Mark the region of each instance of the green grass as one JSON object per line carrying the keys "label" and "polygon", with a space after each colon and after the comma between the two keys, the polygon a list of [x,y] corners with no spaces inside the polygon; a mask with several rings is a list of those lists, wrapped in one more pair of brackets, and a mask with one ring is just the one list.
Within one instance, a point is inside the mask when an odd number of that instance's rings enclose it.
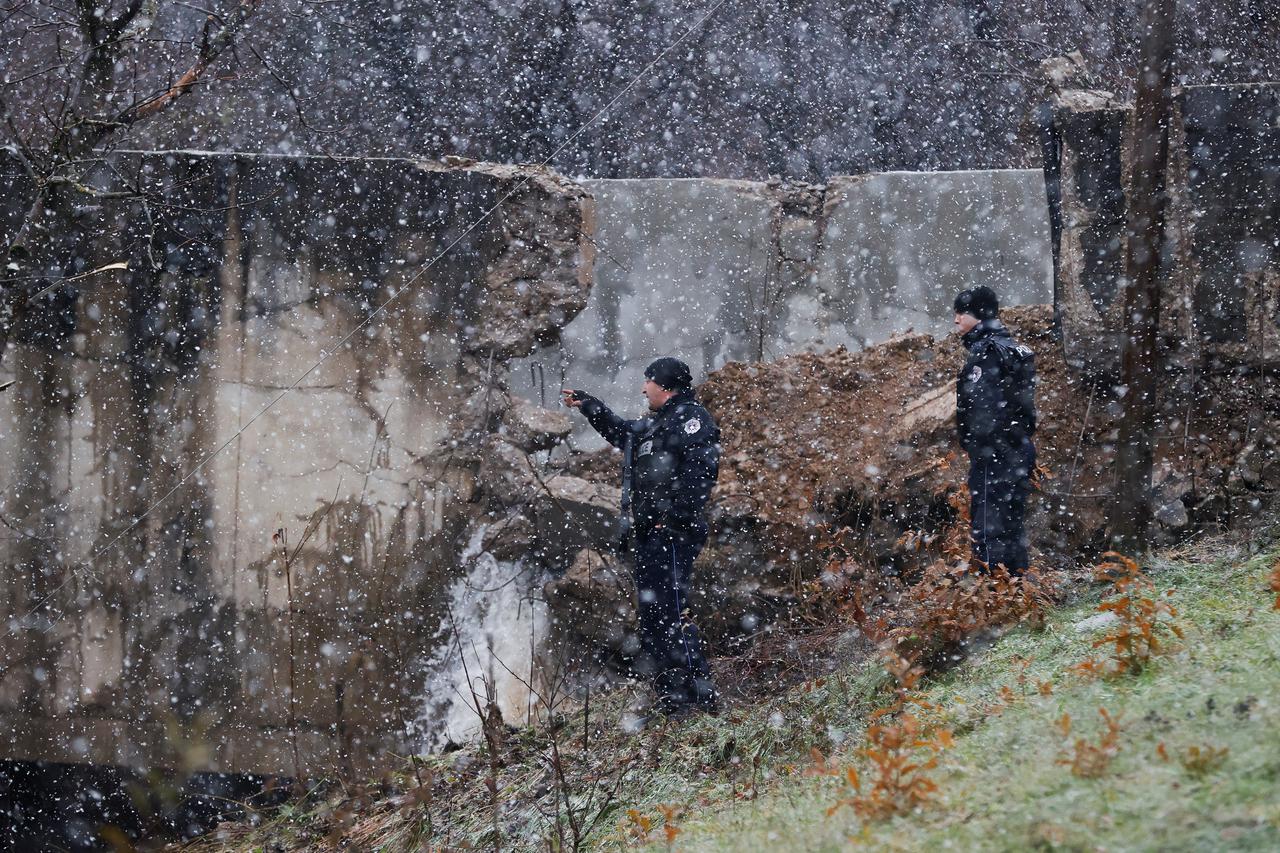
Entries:
{"label": "green grass", "polygon": [[[590,749],[580,750],[582,716],[571,716],[559,734],[577,799],[594,786],[618,785],[616,798],[586,839],[588,849],[663,848],[662,806],[681,808],[674,849],[695,851],[808,850],[1012,851],[1039,850],[1177,851],[1280,850],[1280,616],[1266,582],[1276,552],[1249,558],[1224,545],[1207,558],[1157,561],[1152,576],[1159,590],[1169,590],[1186,637],[1139,675],[1091,681],[1071,673],[1072,666],[1098,653],[1076,624],[1095,613],[1100,587],[1051,612],[1043,630],[1016,629],[922,689],[934,719],[954,731],[955,743],[931,777],[941,786],[937,802],[923,811],[864,826],[847,807],[828,817],[828,808],[849,792],[838,778],[806,775],[815,749],[837,764],[852,761],[870,712],[888,701],[887,677],[873,662],[851,660],[841,671],[734,712],[632,734],[617,725],[626,697],[617,695],[593,699]],[[437,782],[435,798],[425,807],[406,810],[376,796],[342,832],[349,849],[397,851],[494,847],[482,747],[451,755],[426,758]],[[554,790],[543,758],[549,733],[544,726],[512,734],[499,776],[501,850],[547,849]],[[204,839],[192,849],[214,851],[332,849],[333,811],[344,808],[340,797],[266,816],[263,825]],[[1095,738],[1102,727],[1099,706],[1121,719],[1120,751],[1103,777],[1077,778],[1059,760],[1077,737]],[[1205,773],[1190,772],[1178,760],[1190,746],[1227,748],[1222,764]],[[648,840],[636,838],[630,811],[652,822]],[[1073,719],[1072,735],[1065,739],[1053,723],[1065,713]],[[1036,684],[1052,681],[1053,693],[1041,696]],[[1010,703],[1000,697],[1006,687],[1016,695]],[[1163,742],[1171,761],[1156,752]],[[629,766],[619,784],[617,768]]]}
{"label": "green grass", "polygon": [[[860,848],[890,850],[1280,850],[1280,614],[1273,610],[1266,579],[1275,554],[1205,563],[1164,562],[1152,573],[1158,589],[1170,590],[1186,638],[1139,675],[1090,682],[1068,669],[1091,655],[1094,635],[1076,631],[1075,624],[1092,615],[1096,597],[1053,612],[1043,631],[1015,630],[978,657],[928,685],[924,692],[957,736],[933,777],[942,788],[936,805],[925,810],[864,827],[847,808],[828,818],[827,809],[846,793],[835,778],[795,778],[782,781],[753,802],[702,803],[681,826],[675,847],[684,850],[845,850],[855,841]],[[1078,736],[1093,739],[1102,728],[1099,706],[1122,719],[1121,748],[1105,775],[1095,779],[1078,778],[1058,761]],[[1222,764],[1206,773],[1190,772],[1178,759],[1192,746],[1228,748]],[[990,711],[1006,685],[1018,696],[997,714]],[[1073,719],[1072,735],[1065,739],[1053,723],[1065,713]],[[1052,681],[1054,693],[1044,697],[1034,688],[1038,681]],[[1018,656],[1032,659],[1020,684]],[[1162,742],[1171,760],[1163,760],[1156,749]]]}

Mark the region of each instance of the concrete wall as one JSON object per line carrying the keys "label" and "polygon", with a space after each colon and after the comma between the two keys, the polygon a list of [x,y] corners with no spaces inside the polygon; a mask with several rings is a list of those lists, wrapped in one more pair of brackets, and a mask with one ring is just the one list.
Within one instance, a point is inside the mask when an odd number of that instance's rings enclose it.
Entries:
{"label": "concrete wall", "polygon": [[[940,335],[951,329],[951,300],[958,290],[980,284],[993,286],[1006,304],[1044,303],[1052,300],[1052,256],[1043,178],[1038,170],[895,173],[836,178],[824,186],[787,186],[711,179],[587,181],[596,202],[598,256],[594,287],[586,309],[562,332],[562,343],[513,366],[511,381],[516,393],[553,396],[560,382],[592,391],[623,411],[639,411],[643,368],[655,357],[672,354],[689,361],[699,379],[728,361],[775,358],[792,352],[841,346],[860,348],[912,329]],[[577,440],[592,447],[599,442],[580,429]]]}
{"label": "concrete wall", "polygon": [[[17,329],[0,374],[17,382],[0,400],[0,507],[5,582],[0,587],[0,756],[20,759],[305,773],[385,763],[387,751],[408,748],[422,685],[412,666],[439,633],[443,596],[456,573],[455,543],[475,490],[466,448],[442,441],[494,430],[501,407],[478,404],[511,356],[524,354],[582,308],[591,283],[590,200],[579,188],[547,172],[468,163],[176,154],[113,155],[103,186],[119,174],[143,187],[143,197],[87,209],[67,264],[127,260],[129,268],[53,289]],[[460,242],[381,316],[344,345],[344,339],[447,245]],[[509,192],[492,217],[468,234],[463,230]]]}
{"label": "concrete wall", "polygon": [[[1280,351],[1280,241],[1280,152],[1280,83],[1223,86],[1189,86],[1177,91],[1170,137],[1169,199],[1161,297],[1161,326],[1164,364],[1172,368],[1186,368],[1206,353],[1221,364],[1276,362]],[[1053,141],[1050,170],[1058,176],[1052,204],[1063,228],[1056,250],[1056,293],[1067,357],[1076,367],[1113,378],[1119,375],[1123,328],[1122,282],[1127,248],[1128,139],[1132,130],[1132,107],[1092,92],[1065,92],[1053,112]]]}

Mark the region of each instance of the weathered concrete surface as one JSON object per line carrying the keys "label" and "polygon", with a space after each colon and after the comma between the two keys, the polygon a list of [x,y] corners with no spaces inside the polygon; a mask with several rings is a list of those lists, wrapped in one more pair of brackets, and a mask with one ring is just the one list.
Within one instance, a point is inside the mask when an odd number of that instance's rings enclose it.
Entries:
{"label": "weathered concrete surface", "polygon": [[[420,685],[408,667],[440,627],[440,593],[457,569],[454,556],[474,505],[477,434],[497,431],[509,399],[500,392],[507,360],[548,341],[586,302],[593,260],[590,198],[579,188],[546,171],[471,163],[162,153],[113,156],[112,169],[143,187],[145,198],[85,209],[83,253],[92,266],[125,259],[131,268],[56,290],[16,335],[0,374],[18,381],[1,399],[0,512],[9,533],[0,545],[8,581],[0,588],[0,611],[6,616],[0,687],[3,757],[140,766],[176,764],[185,737],[209,749],[204,768],[291,773],[376,765],[409,743]],[[344,340],[455,239],[459,243],[374,322]],[[463,230],[510,191],[490,219],[467,235]],[[226,449],[183,484],[182,479],[229,439]],[[116,538],[166,496],[138,526]]]}
{"label": "weathered concrete surface", "polygon": [[1048,302],[1051,295],[1051,251],[1042,176],[1027,170],[925,173],[894,173],[835,179],[829,186],[826,202],[827,224],[814,287],[829,315],[824,324],[838,329],[822,343],[843,343],[854,349],[912,330],[942,336],[952,329],[952,302],[956,291],[983,284],[994,287],[1005,306]]}
{"label": "weathered concrete surface", "polygon": [[[616,381],[633,396],[639,395],[635,379],[655,356],[678,353],[701,373],[728,359],[749,357],[760,343],[762,323],[772,320],[765,306],[774,288],[766,281],[773,256],[773,226],[777,205],[761,184],[739,181],[681,179],[596,181],[586,182],[596,202],[595,241],[599,247],[593,292],[585,311],[562,333],[563,351],[538,354],[549,382],[557,380],[563,364],[571,382],[585,382],[589,388]],[[511,375],[517,391],[524,376],[515,368]]]}
{"label": "weathered concrete surface", "polygon": [[[1168,242],[1163,262],[1161,331],[1166,365],[1187,368],[1207,346],[1216,360],[1234,363],[1271,361],[1280,351],[1280,334],[1275,323],[1280,265],[1277,191],[1280,187],[1280,84],[1186,87],[1177,94],[1170,143]],[[1085,98],[1067,92],[1052,113],[1056,160],[1049,165],[1061,175],[1060,193],[1049,201],[1062,226],[1056,253],[1056,301],[1069,363],[1093,373],[1113,377],[1118,374],[1121,339],[1129,157],[1132,108],[1100,96]]]}
{"label": "weathered concrete surface", "polygon": [[1228,359],[1254,363],[1280,361],[1280,157],[1280,84],[1185,87],[1180,102],[1185,138],[1185,192],[1193,212],[1185,218],[1198,277],[1191,297],[1194,321],[1202,340]]}
{"label": "weathered concrete surface", "polygon": [[[598,256],[595,285],[586,309],[563,331],[561,347],[544,350],[511,371],[512,390],[537,398],[561,382],[592,391],[624,411],[642,406],[638,391],[644,365],[659,355],[678,355],[692,364],[697,380],[729,361],[769,359],[795,352],[845,346],[856,349],[912,329],[942,334],[951,327],[951,300],[957,290],[979,284],[993,285],[1008,305],[1051,301],[1051,249],[1043,180],[1039,171],[895,173],[836,178],[824,186],[784,185],[718,180],[612,180],[587,182],[596,200]],[[575,442],[598,443],[579,423]]]}
{"label": "weathered concrete surface", "polygon": [[1104,94],[1087,93],[1089,97],[1075,97],[1070,92],[1060,98],[1053,113],[1052,141],[1047,154],[1047,169],[1052,173],[1050,207],[1061,226],[1054,246],[1055,270],[1054,304],[1067,352],[1078,363],[1092,352],[1094,358],[1114,359],[1120,348],[1115,334],[1103,331],[1112,325],[1100,319],[1110,311],[1120,310],[1114,303],[1124,264],[1124,242],[1117,237],[1124,231],[1125,202],[1122,184],[1125,110]]}

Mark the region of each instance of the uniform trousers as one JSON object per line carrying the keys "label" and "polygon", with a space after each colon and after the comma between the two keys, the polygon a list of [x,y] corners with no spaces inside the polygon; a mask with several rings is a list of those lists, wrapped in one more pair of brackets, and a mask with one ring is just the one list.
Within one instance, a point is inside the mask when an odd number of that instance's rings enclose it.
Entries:
{"label": "uniform trousers", "polygon": [[705,545],[705,533],[681,534],[659,529],[637,534],[635,546],[635,578],[638,594],[638,619],[642,654],[636,665],[638,671],[651,679],[659,697],[673,703],[703,703],[712,701],[715,694],[699,631],[688,616],[689,587],[693,561]]}
{"label": "uniform trousers", "polygon": [[1011,574],[1019,575],[1029,568],[1028,544],[1024,526],[1026,506],[1030,491],[1030,477],[1035,465],[1035,449],[1028,440],[1023,445],[1000,454],[978,454],[971,457],[968,484],[970,499],[972,553],[974,558],[991,567],[1003,565]]}

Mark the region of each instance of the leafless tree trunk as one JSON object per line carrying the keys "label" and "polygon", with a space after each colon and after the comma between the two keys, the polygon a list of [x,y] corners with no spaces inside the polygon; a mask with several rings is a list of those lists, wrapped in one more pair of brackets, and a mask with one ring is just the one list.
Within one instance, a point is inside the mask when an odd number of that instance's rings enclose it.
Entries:
{"label": "leafless tree trunk", "polygon": [[0,142],[25,173],[23,180],[9,183],[10,189],[19,187],[24,215],[5,232],[0,280],[0,359],[13,329],[30,306],[32,294],[43,293],[74,275],[69,267],[78,241],[71,224],[80,205],[134,194],[128,189],[105,191],[90,186],[86,180],[113,137],[157,115],[205,81],[212,66],[240,40],[260,0],[235,0],[226,8],[208,13],[199,36],[190,40],[195,53],[184,69],[157,69],[150,84],[138,79],[139,62],[161,54],[162,34],[149,35],[161,0],[75,0],[72,9],[44,0],[25,0],[8,10],[0,37],[46,43],[45,50],[31,49],[22,59],[38,67],[30,72],[19,64],[0,83]]}
{"label": "leafless tree trunk", "polygon": [[1135,554],[1143,549],[1152,514],[1151,499],[1153,444],[1158,389],[1161,256],[1165,240],[1166,180],[1170,138],[1174,0],[1149,0],[1143,14],[1134,117],[1133,165],[1129,199],[1122,366],[1122,383],[1126,389],[1117,453],[1117,479],[1111,538],[1116,549]]}

